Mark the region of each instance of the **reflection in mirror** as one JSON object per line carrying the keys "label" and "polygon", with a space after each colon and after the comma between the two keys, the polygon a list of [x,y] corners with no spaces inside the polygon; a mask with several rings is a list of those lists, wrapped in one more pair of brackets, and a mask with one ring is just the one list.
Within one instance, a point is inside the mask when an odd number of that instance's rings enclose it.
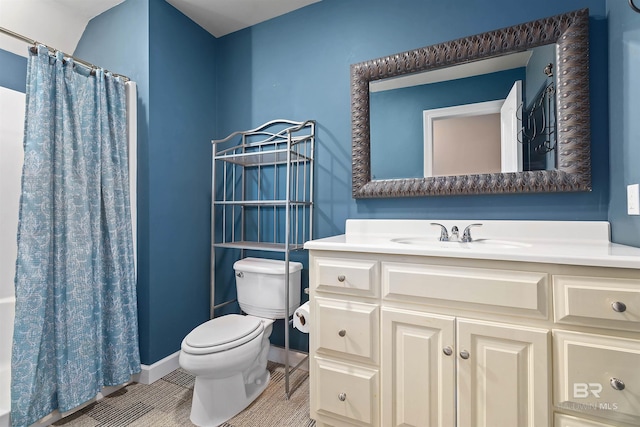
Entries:
{"label": "reflection in mirror", "polygon": [[[591,187],[590,140],[588,8],[359,63],[351,65],[352,165],[353,197],[359,198],[498,193],[570,191],[589,191]],[[455,168],[440,169],[442,151]],[[442,126],[455,130],[445,141],[439,137]],[[494,110],[480,113],[492,101]],[[491,126],[491,130],[471,127],[475,126]],[[489,163],[481,162],[479,152]],[[460,135],[461,127],[468,132]]]}
{"label": "reflection in mirror", "polygon": [[502,171],[501,160],[501,132],[500,113],[503,102],[499,100],[428,110],[424,111],[424,177],[456,175],[476,173],[494,173]]}
{"label": "reflection in mirror", "polygon": [[[555,43],[512,54],[407,76],[370,81],[371,179],[394,179],[438,176],[550,170],[556,168],[555,145],[555,78],[553,71],[555,60]],[[392,161],[388,148],[391,140],[401,156]]]}

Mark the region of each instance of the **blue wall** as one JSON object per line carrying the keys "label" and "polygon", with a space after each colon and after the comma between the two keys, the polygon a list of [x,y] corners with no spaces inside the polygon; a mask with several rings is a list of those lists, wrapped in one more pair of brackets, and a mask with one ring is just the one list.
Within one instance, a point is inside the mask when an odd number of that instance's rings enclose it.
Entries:
{"label": "blue wall", "polygon": [[[27,60],[26,58],[4,50],[0,49],[0,86],[24,93],[26,90],[26,80]],[[25,45],[25,53],[28,47]]]}
{"label": "blue wall", "polygon": [[640,183],[640,100],[640,14],[633,12],[626,1],[610,0],[607,3],[609,26],[609,39],[610,45],[608,62],[609,66],[610,138],[610,183],[609,220],[612,225],[612,240],[616,242],[640,247],[640,216],[627,216],[626,188],[628,184]]}
{"label": "blue wall", "polygon": [[[468,0],[452,2],[413,0],[394,2],[379,0],[368,1],[365,8],[359,0],[325,0],[294,12],[224,37],[220,39],[219,103],[226,107],[220,110],[216,138],[236,129],[249,128],[275,117],[285,117],[299,120],[312,118],[318,121],[315,236],[320,237],[343,233],[346,218],[447,218],[573,220],[607,220],[609,183],[607,105],[606,22],[604,0],[585,0],[522,2],[497,0],[490,3]],[[427,197],[388,200],[354,200],[351,196],[351,142],[349,70],[350,64],[573,10],[590,7],[591,49],[590,53],[592,122],[593,191],[586,193],[568,193]]]}
{"label": "blue wall", "polygon": [[194,327],[209,318],[209,243],[210,227],[209,214],[210,192],[210,142],[215,121],[215,38],[162,0],[129,0],[90,21],[75,52],[77,56],[121,74],[127,75],[138,83],[138,303],[141,359],[143,364],[151,364],[178,350],[182,339]]}
{"label": "blue wall", "polygon": [[[574,220],[607,220],[609,183],[607,105],[607,51],[605,9],[605,0],[584,0],[521,2],[498,0],[489,3],[470,0],[447,2],[435,0],[369,0],[365,6],[361,0],[323,0],[323,1],[219,39],[218,91],[216,97],[219,107],[214,138],[222,138],[232,131],[251,128],[274,118],[287,118],[296,120],[317,119],[315,211],[314,225],[316,238],[343,233],[346,218],[440,218]],[[590,56],[592,123],[593,192],[569,193],[432,197],[368,200],[353,200],[351,193],[350,64],[574,10],[590,7]],[[217,258],[215,282],[229,286],[226,290],[217,289],[217,296],[233,296],[233,278],[230,272],[234,256],[226,255],[227,259]],[[304,338],[294,332],[291,346],[304,348]],[[275,326],[274,335],[282,329]],[[276,335],[272,342],[280,342]]]}
{"label": "blue wall", "polygon": [[149,285],[150,293],[149,316],[151,320],[149,360],[156,360],[178,350],[180,343],[190,330],[209,318],[210,270],[211,143],[217,110],[214,98],[216,91],[216,53],[214,37],[163,0],[150,0],[150,157],[150,197],[150,258]]}

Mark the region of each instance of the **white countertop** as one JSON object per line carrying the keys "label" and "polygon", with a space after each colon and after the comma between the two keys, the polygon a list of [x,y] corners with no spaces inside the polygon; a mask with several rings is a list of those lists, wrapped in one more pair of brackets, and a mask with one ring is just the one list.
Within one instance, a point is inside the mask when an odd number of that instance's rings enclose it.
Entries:
{"label": "white countertop", "polygon": [[[497,221],[453,220],[347,220],[345,234],[306,242],[305,249],[410,255],[545,263],[640,269],[640,248],[611,243],[609,222],[603,221]],[[481,223],[482,227],[473,228],[470,233],[475,241],[470,243],[452,242],[439,242],[440,227],[432,226],[433,222],[443,224],[450,233],[453,226],[457,226],[461,237],[465,226],[474,223]]]}

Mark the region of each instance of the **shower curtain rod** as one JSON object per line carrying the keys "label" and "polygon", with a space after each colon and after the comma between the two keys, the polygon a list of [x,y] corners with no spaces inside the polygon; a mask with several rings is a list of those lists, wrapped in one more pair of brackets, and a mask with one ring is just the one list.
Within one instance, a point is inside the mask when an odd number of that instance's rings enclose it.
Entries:
{"label": "shower curtain rod", "polygon": [[[3,27],[0,27],[0,32],[22,41],[26,42],[27,44],[38,45],[42,45],[46,47],[51,53],[58,51],[58,49],[56,49],[32,39],[7,29]],[[91,69],[95,69],[102,68],[83,60],[63,52],[63,55],[73,59],[73,61]],[[122,78],[126,81],[132,80],[126,76],[121,74],[111,73],[113,76]]]}

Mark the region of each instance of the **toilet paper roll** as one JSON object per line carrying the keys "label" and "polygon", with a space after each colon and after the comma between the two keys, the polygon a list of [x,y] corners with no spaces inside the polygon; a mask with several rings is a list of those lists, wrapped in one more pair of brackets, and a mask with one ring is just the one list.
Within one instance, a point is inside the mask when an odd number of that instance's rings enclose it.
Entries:
{"label": "toilet paper roll", "polygon": [[306,302],[299,307],[294,311],[293,320],[293,326],[301,332],[304,333],[309,333],[310,308],[309,303],[310,302]]}

